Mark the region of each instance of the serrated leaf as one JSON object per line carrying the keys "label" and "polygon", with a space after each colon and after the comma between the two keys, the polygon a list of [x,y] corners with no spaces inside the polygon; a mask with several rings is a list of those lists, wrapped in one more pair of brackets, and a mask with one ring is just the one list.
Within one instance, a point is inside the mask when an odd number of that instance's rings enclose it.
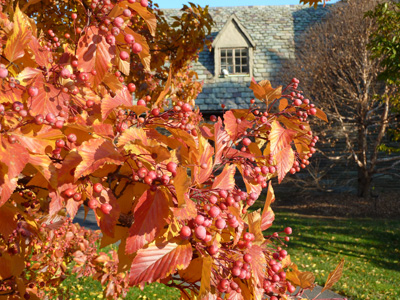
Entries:
{"label": "serrated leaf", "polygon": [[278,121],[274,121],[271,126],[271,130],[269,135],[268,137],[270,141],[270,150],[272,155],[274,155],[280,151],[288,146],[292,141],[296,133],[296,131],[282,127]]}
{"label": "serrated leaf", "polygon": [[128,254],[134,253],[141,249],[148,243],[152,242],[157,236],[166,224],[166,220],[169,213],[169,203],[164,191],[158,189],[154,192],[148,190],[140,197],[133,213],[135,220],[129,231],[129,236],[126,242],[125,252]]}
{"label": "serrated leaf", "polygon": [[202,299],[208,295],[211,291],[211,273],[213,260],[211,256],[205,256],[204,258],[203,256],[203,261],[201,275],[201,281],[199,294],[199,298]]}
{"label": "serrated leaf", "polygon": [[271,84],[268,80],[264,80],[257,83],[253,77],[250,85],[250,89],[252,89],[256,98],[260,100],[271,101],[280,98],[282,95],[282,87],[280,86],[276,88],[272,88]]}
{"label": "serrated leaf", "polygon": [[[227,111],[224,115],[224,119],[225,129],[228,133],[230,136],[232,140],[234,140],[240,137],[245,133],[247,129],[252,127],[252,122],[249,121],[245,119],[242,120],[237,118],[236,117],[232,111]],[[241,120],[239,124],[238,125],[237,120]]]}
{"label": "serrated leaf", "polygon": [[259,210],[251,212],[247,216],[248,220],[249,232],[253,234],[254,234],[255,237],[253,243],[259,245],[260,245],[265,241],[264,237],[262,233],[261,225],[262,219],[261,220],[260,210]]}
{"label": "serrated leaf", "polygon": [[233,189],[235,185],[235,181],[234,177],[236,170],[236,166],[233,164],[227,164],[224,168],[222,172],[216,177],[212,186],[212,189],[218,189],[231,190]]}
{"label": "serrated leaf", "polygon": [[265,230],[272,226],[272,224],[275,218],[274,212],[272,210],[270,206],[275,200],[274,190],[273,189],[271,181],[268,184],[268,188],[266,200],[265,201],[263,210],[261,218],[261,230]]}
{"label": "serrated leaf", "polygon": [[343,257],[337,266],[334,271],[331,272],[328,276],[328,278],[321,292],[322,293],[326,290],[331,289],[334,284],[338,282],[342,275],[344,264],[344,259]]}
{"label": "serrated leaf", "polygon": [[295,159],[294,152],[290,145],[288,145],[288,146],[275,154],[276,165],[278,176],[278,181],[280,184],[287,173],[288,173],[293,166],[294,160]]}
{"label": "serrated leaf", "polygon": [[110,113],[111,113],[113,109],[118,107],[120,106],[124,106],[128,107],[132,106],[132,96],[129,92],[127,88],[123,88],[116,93],[115,97],[112,97],[108,94],[104,97],[101,103],[101,107],[102,119],[105,120]]}
{"label": "serrated leaf", "polygon": [[201,270],[202,270],[203,261],[203,257],[197,257],[190,262],[189,266],[185,269],[179,271],[179,274],[181,278],[187,282],[190,282],[194,283],[198,281],[200,281],[202,274]]}
{"label": "serrated leaf", "polygon": [[[210,144],[207,139],[206,140],[203,136],[199,136],[199,144],[200,162],[199,160],[200,168],[199,166],[195,166],[194,169],[195,181],[199,184],[201,184],[207,180],[208,180],[213,170],[213,159],[214,149]],[[206,167],[207,168],[204,168],[200,167],[205,163]]]}
{"label": "serrated leaf", "polygon": [[157,242],[150,244],[147,248],[139,250],[135,258],[133,259],[131,267],[129,284],[132,286],[138,285],[142,283],[150,283],[164,278],[180,269],[184,269],[187,268],[191,261],[193,252],[191,244],[186,240],[181,240],[179,237],[166,242]]}
{"label": "serrated leaf", "polygon": [[9,236],[14,231],[17,226],[18,221],[17,216],[19,212],[17,208],[13,206],[9,203],[6,203],[6,204],[0,207],[0,229],[3,235],[5,236]]}
{"label": "serrated leaf", "polygon": [[13,24],[13,29],[12,34],[8,37],[4,51],[4,55],[11,63],[18,59],[24,56],[26,45],[30,42],[31,34],[30,27],[27,21],[27,16],[20,11],[18,4],[14,13]]}
{"label": "serrated leaf", "polygon": [[251,268],[253,275],[254,280],[255,278],[255,283],[257,287],[261,287],[262,286],[266,270],[266,259],[261,247],[257,245],[253,245],[248,251],[248,252],[252,257],[252,261],[250,262]]}
{"label": "serrated leaf", "polygon": [[146,132],[141,128],[137,128],[132,126],[133,127],[130,127],[122,133],[118,139],[117,144],[118,147],[120,147],[130,143],[135,143],[135,140],[139,140],[141,141],[143,145],[148,145],[147,140]]}
{"label": "serrated leaf", "polygon": [[92,70],[96,70],[96,76],[89,75],[89,81],[94,88],[100,85],[111,66],[111,61],[115,54],[115,47],[108,44],[105,37],[96,26],[90,26],[86,29],[86,33],[82,35],[78,42],[76,53],[78,60],[78,67],[81,72],[86,72],[90,73]]}
{"label": "serrated leaf", "polygon": [[186,204],[185,198],[187,197],[187,194],[190,183],[189,177],[188,177],[186,168],[179,166],[177,169],[176,174],[173,185],[174,185],[177,197],[178,203],[178,207],[182,206],[182,205]]}
{"label": "serrated leaf", "polygon": [[123,158],[121,154],[117,151],[111,141],[99,138],[98,139],[94,139],[84,142],[78,149],[78,154],[81,156],[82,160],[76,168],[74,177],[77,181],[81,176],[85,176],[91,174],[99,168],[106,164],[114,164],[119,165],[123,164]]}
{"label": "serrated leaf", "polygon": [[24,77],[25,81],[38,89],[38,95],[34,97],[28,97],[28,104],[30,108],[30,113],[33,115],[41,114],[45,117],[48,113],[52,113],[57,116],[61,110],[67,110],[65,103],[69,101],[70,97],[68,93],[64,93],[61,88],[49,83],[45,78],[41,71],[31,78]]}

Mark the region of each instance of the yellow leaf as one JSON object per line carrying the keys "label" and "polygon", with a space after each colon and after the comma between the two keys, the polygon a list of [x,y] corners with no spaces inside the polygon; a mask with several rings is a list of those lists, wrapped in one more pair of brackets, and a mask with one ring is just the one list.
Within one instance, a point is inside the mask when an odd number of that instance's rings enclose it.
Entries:
{"label": "yellow leaf", "polygon": [[322,293],[326,290],[330,289],[336,282],[338,282],[342,275],[344,263],[344,258],[342,258],[342,259],[335,269],[335,270],[330,273],[324,287],[321,292]]}
{"label": "yellow leaf", "polygon": [[201,282],[199,294],[199,298],[201,299],[207,295],[211,290],[211,284],[210,286],[211,280],[211,272],[212,264],[213,260],[211,256],[207,256],[203,258],[203,262],[201,274]]}

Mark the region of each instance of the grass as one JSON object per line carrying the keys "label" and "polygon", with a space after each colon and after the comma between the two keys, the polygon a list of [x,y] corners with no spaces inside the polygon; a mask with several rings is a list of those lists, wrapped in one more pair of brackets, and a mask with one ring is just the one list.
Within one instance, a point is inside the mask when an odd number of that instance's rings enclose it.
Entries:
{"label": "grass", "polygon": [[[287,226],[291,226],[293,230],[292,238],[288,245],[288,251],[293,261],[304,271],[312,271],[316,276],[317,283],[323,285],[330,271],[334,269],[343,256],[345,260],[344,272],[341,280],[334,286],[332,290],[353,300],[365,299],[370,300],[391,300],[400,299],[400,220],[355,219],[347,218],[328,218],[300,215],[287,212],[277,212],[275,224],[269,232],[280,231]],[[62,283],[69,292],[71,299],[102,299],[102,289],[100,284],[89,278],[76,279],[72,276]],[[137,288],[131,289],[126,300],[143,299],[157,300],[162,299],[179,299],[179,292],[159,284],[151,284],[141,291]]]}
{"label": "grass", "polygon": [[281,231],[285,227],[290,225],[293,229],[293,237],[288,244],[288,251],[291,255],[292,260],[303,270],[312,271],[316,276],[316,280],[320,285],[324,284],[329,274],[336,266],[342,257],[345,258],[344,272],[340,281],[331,290],[354,300],[363,299],[379,300],[384,299],[391,300],[400,299],[400,220],[355,219],[347,218],[325,218],[300,215],[287,212],[278,212],[272,230]]}

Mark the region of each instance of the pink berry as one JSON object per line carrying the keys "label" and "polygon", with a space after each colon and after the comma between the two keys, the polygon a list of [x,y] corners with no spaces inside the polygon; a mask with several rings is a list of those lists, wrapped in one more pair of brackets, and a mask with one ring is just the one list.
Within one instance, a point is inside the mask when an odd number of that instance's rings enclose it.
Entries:
{"label": "pink berry", "polygon": [[211,208],[208,213],[209,213],[209,215],[213,218],[217,217],[220,213],[221,212],[220,208],[216,207],[218,206],[215,206],[211,207]]}
{"label": "pink berry", "polygon": [[195,219],[196,220],[194,220],[197,225],[203,225],[205,219],[204,216],[200,215],[197,215]]}
{"label": "pink berry", "polygon": [[302,104],[302,100],[298,99],[295,99],[293,103],[295,106],[300,106]]}
{"label": "pink berry", "polygon": [[123,11],[123,15],[126,17],[130,17],[132,14],[131,10],[127,8],[128,9],[124,9]]}
{"label": "pink berry", "polygon": [[252,260],[252,256],[250,254],[246,254],[243,256],[243,260],[247,263],[250,263]]}
{"label": "pink berry", "polygon": [[37,88],[33,86],[32,86],[28,88],[28,93],[30,97],[34,97],[38,95],[38,88]]}
{"label": "pink berry", "polygon": [[203,240],[206,238],[206,234],[207,234],[206,230],[204,226],[198,226],[195,230],[195,234],[198,239]]}
{"label": "pink berry", "polygon": [[310,115],[316,115],[317,111],[316,108],[311,108],[310,111]]}
{"label": "pink berry", "polygon": [[119,56],[120,56],[121,59],[124,60],[124,61],[129,59],[129,53],[128,53],[125,51],[121,51]]}
{"label": "pink berry", "polygon": [[218,246],[214,245],[210,245],[212,246],[209,246],[207,250],[208,250],[209,254],[213,256],[213,255],[217,254],[219,250]]}
{"label": "pink berry", "polygon": [[123,26],[124,22],[123,18],[119,17],[116,17],[114,20],[113,24],[117,27],[119,28]]}
{"label": "pink berry", "polygon": [[224,229],[226,225],[226,221],[224,219],[220,218],[221,219],[217,219],[215,223],[216,228],[222,230],[220,229]]}
{"label": "pink berry", "polygon": [[128,85],[128,89],[131,93],[134,92],[135,92],[136,88],[135,84],[133,83],[129,83]]}
{"label": "pink berry", "polygon": [[167,170],[172,173],[176,172],[177,166],[178,165],[174,162],[169,162],[166,167],[167,167]]}
{"label": "pink berry", "polygon": [[146,104],[145,100],[141,99],[139,101],[138,99],[137,105],[142,106],[146,106]]}
{"label": "pink berry", "polygon": [[116,40],[115,36],[111,34],[108,34],[106,37],[106,42],[110,45],[114,45]]}
{"label": "pink berry", "polygon": [[209,201],[212,205],[213,204],[217,203],[218,199],[215,195],[211,195],[209,199]]}
{"label": "pink berry", "polygon": [[146,8],[147,6],[148,8],[148,0],[141,0],[140,2],[141,6]]}
{"label": "pink berry", "polygon": [[215,115],[211,115],[210,117],[210,121],[215,122],[217,121],[217,117]]}
{"label": "pink berry", "polygon": [[108,213],[109,215],[112,209],[112,206],[108,203],[105,203],[101,205],[101,210],[103,213],[108,215]]}
{"label": "pink berry", "polygon": [[46,116],[46,121],[50,123],[55,123],[56,119],[53,113],[48,113]]}
{"label": "pink berry", "polygon": [[97,193],[100,193],[103,189],[103,185],[100,183],[95,183],[93,187],[93,191]]}
{"label": "pink berry", "polygon": [[192,111],[192,110],[191,106],[187,103],[186,103],[182,105],[182,111],[184,112],[188,112]]}
{"label": "pink berry", "polygon": [[284,230],[285,233],[289,235],[292,233],[292,228],[290,227],[286,227]]}
{"label": "pink berry", "polygon": [[242,142],[245,147],[246,145],[246,147],[250,145],[251,144],[251,140],[248,138],[244,138]]}
{"label": "pink berry", "polygon": [[72,13],[71,16],[72,21],[73,20],[77,19],[77,14],[76,13]]}
{"label": "pink berry", "polygon": [[242,269],[238,267],[234,267],[231,272],[233,273],[231,274],[235,277],[236,277],[240,276],[241,270]]}
{"label": "pink berry", "polygon": [[60,139],[59,138],[56,142],[56,146],[60,148],[64,148],[65,146],[65,141]]}
{"label": "pink berry", "polygon": [[71,74],[69,70],[70,69],[64,68],[63,68],[60,73],[61,77],[65,79],[68,79],[69,78]]}
{"label": "pink berry", "polygon": [[89,200],[88,204],[89,208],[94,209],[96,209],[98,205],[98,202],[94,199],[90,199],[92,200]]}
{"label": "pink berry", "polygon": [[183,226],[181,229],[180,233],[180,237],[183,239],[188,239],[191,235],[191,230],[189,226]]}
{"label": "pink berry", "polygon": [[135,41],[134,37],[130,34],[126,34],[124,37],[125,42],[129,44],[133,44]]}
{"label": "pink berry", "polygon": [[0,65],[0,78],[4,79],[5,78],[8,76],[8,71],[4,66],[3,64],[1,67]]}
{"label": "pink berry", "polygon": [[70,143],[75,143],[77,140],[77,136],[74,134],[72,133],[68,135],[67,138]]}
{"label": "pink berry", "polygon": [[133,53],[138,54],[142,51],[142,47],[141,44],[137,43],[133,43],[132,48]]}

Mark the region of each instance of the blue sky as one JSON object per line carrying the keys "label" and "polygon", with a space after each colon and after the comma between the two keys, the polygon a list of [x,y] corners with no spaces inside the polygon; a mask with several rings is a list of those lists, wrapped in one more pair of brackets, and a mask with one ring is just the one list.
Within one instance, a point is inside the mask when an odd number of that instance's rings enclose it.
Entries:
{"label": "blue sky", "polygon": [[[188,2],[192,2],[198,4],[202,6],[209,5],[210,7],[219,6],[238,6],[261,5],[288,5],[299,4],[300,0],[193,0],[189,1],[179,0],[154,0],[153,2],[159,4],[160,8],[181,8],[183,4],[187,4]],[[339,0],[331,0],[327,4],[336,2]]]}

